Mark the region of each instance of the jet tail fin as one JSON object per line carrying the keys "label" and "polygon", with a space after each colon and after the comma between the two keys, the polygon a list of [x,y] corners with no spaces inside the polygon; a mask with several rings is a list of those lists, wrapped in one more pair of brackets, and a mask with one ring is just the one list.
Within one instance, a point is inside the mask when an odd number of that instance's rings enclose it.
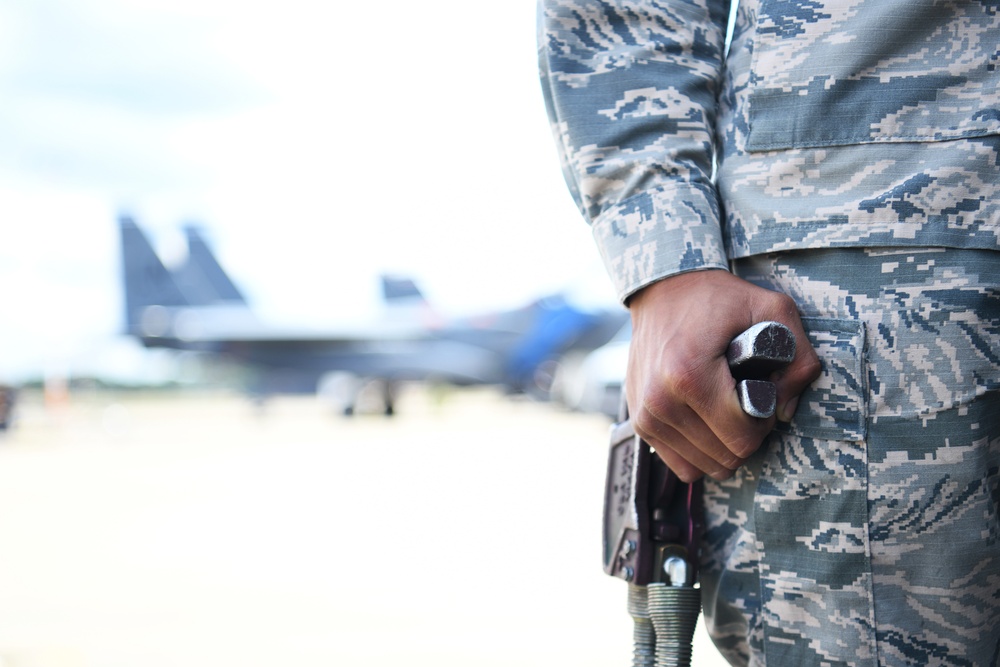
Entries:
{"label": "jet tail fin", "polygon": [[197,228],[188,225],[185,229],[188,247],[187,261],[173,274],[179,287],[186,298],[188,305],[195,306],[229,304],[246,304],[246,299],[229,277],[216,258]]}
{"label": "jet tail fin", "polygon": [[381,277],[383,298],[387,304],[407,302],[425,302],[426,300],[424,296],[412,279],[395,277],[384,275]]}
{"label": "jet tail fin", "polygon": [[404,323],[416,323],[426,327],[437,328],[443,324],[443,320],[413,280],[409,278],[381,275],[381,280],[384,311],[386,320]]}
{"label": "jet tail fin", "polygon": [[145,235],[130,216],[122,215],[119,219],[124,275],[126,332],[132,335],[142,335],[142,316],[149,306],[180,307],[188,305],[182,292],[176,283],[172,274],[164,265]]}

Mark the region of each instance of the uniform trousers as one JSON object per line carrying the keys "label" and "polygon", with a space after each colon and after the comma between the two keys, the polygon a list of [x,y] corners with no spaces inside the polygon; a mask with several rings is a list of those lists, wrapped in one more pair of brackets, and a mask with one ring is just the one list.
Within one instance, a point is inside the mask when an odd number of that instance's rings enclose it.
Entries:
{"label": "uniform trousers", "polygon": [[778,667],[811,666],[998,665],[1000,655],[1000,252],[934,248],[837,249],[766,254],[733,261],[733,272],[754,284],[790,295],[798,304],[808,336],[822,363],[821,377],[802,394],[793,422],[778,425],[749,462],[729,481],[705,480],[706,531],[702,551],[702,595],[708,631],[730,664]]}

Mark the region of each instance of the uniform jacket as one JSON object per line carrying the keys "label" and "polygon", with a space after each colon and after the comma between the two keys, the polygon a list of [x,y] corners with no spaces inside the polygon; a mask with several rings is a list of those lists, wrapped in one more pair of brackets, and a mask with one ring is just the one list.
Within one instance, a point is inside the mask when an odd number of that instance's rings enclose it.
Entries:
{"label": "uniform jacket", "polygon": [[836,247],[919,246],[1000,249],[1000,4],[994,0],[970,1],[910,0],[744,0],[737,11],[727,56],[726,30],[730,4],[721,0],[541,0],[539,27],[539,55],[543,88],[567,179],[622,299],[654,280],[691,269],[726,268],[730,259],[783,250]]}

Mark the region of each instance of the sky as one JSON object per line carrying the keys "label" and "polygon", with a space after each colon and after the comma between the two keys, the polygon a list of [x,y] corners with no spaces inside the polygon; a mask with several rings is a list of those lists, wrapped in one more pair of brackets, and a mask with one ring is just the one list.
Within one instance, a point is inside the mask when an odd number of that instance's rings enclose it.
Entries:
{"label": "sky", "polygon": [[133,215],[168,260],[183,258],[182,224],[196,223],[262,319],[319,324],[363,321],[377,315],[380,273],[411,276],[442,313],[460,315],[516,306],[561,288],[604,305],[615,301],[588,231],[563,184],[537,78],[534,0],[335,3],[307,0],[260,3],[208,0],[0,0],[0,241],[0,273],[4,307],[0,316],[0,381],[47,374],[130,374],[162,364],[122,337],[123,301],[116,220],[121,211]]}

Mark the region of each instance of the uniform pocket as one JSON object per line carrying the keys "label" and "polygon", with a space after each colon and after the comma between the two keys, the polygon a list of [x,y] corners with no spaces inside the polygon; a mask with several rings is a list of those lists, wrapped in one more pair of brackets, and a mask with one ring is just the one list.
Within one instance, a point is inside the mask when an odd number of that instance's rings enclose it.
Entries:
{"label": "uniform pocket", "polygon": [[864,364],[865,344],[865,326],[863,321],[843,319],[804,317],[802,322],[810,342],[820,358],[822,369],[819,378],[801,394],[795,417],[788,423],[779,422],[775,427],[779,432],[819,439],[861,443],[866,436],[867,402]]}
{"label": "uniform pocket", "polygon": [[986,2],[931,3],[924,0],[829,0],[807,3],[761,0],[754,46],[748,151],[757,151],[884,142],[934,141],[1000,134],[1000,52],[997,48],[1000,14]]}
{"label": "uniform pocket", "polygon": [[802,318],[806,333],[822,363],[821,375],[801,396],[795,418],[788,424],[780,424],[765,445],[754,500],[754,522],[760,555],[759,568],[764,661],[770,665],[830,665],[864,667],[875,666],[868,505],[867,412],[865,326],[862,321],[821,318]]}

